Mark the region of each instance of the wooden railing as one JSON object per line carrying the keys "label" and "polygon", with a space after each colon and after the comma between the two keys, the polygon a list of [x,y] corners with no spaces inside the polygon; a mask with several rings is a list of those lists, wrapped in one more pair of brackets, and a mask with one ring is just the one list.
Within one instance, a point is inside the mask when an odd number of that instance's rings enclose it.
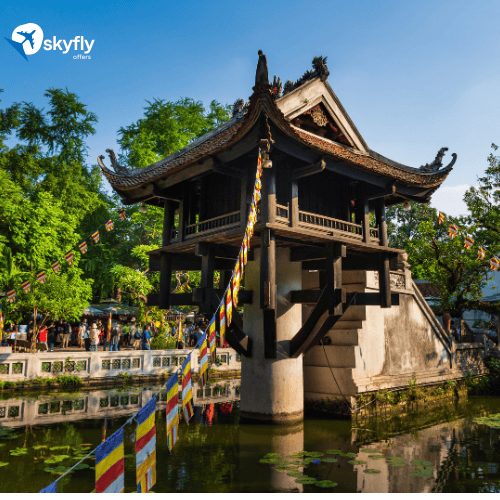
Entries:
{"label": "wooden railing", "polygon": [[379,239],[379,231],[378,227],[376,228],[374,228],[370,227],[370,231],[369,233],[371,238]]}
{"label": "wooden railing", "polygon": [[289,223],[289,208],[287,204],[287,206],[276,204],[276,222],[281,223],[288,225]]}
{"label": "wooden railing", "polygon": [[185,226],[185,239],[193,238],[203,234],[204,235],[211,233],[220,231],[222,229],[226,230],[232,228],[239,226],[240,222],[240,211],[236,211],[221,216]]}
{"label": "wooden railing", "polygon": [[357,239],[362,239],[363,232],[361,225],[356,224],[328,217],[302,211],[299,210],[299,225],[313,229],[329,232],[334,231],[341,231],[347,236]]}

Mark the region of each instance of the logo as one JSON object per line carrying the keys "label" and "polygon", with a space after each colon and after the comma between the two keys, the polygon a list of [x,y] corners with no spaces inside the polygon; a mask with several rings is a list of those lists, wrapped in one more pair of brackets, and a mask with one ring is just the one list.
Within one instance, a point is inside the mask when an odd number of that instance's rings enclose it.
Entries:
{"label": "logo", "polygon": [[39,51],[42,45],[43,39],[43,31],[39,26],[33,23],[27,23],[16,28],[12,34],[11,39],[5,38],[14,48],[17,51],[28,61],[27,55],[32,55]]}
{"label": "logo", "polygon": [[71,49],[82,52],[73,56],[73,59],[91,59],[90,53],[95,40],[88,41],[82,36],[78,36],[68,41],[54,37],[44,40],[43,30],[36,24],[32,23],[28,23],[18,26],[12,33],[11,39],[4,37],[15,50],[23,57],[28,60],[27,56],[35,54],[42,48],[47,51],[53,51],[60,50],[63,54],[67,54]]}

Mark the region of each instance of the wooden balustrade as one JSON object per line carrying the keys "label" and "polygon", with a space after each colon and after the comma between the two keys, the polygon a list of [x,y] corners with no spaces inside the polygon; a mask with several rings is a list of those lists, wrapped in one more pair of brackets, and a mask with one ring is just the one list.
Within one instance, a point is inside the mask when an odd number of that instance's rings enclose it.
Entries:
{"label": "wooden balustrade", "polygon": [[357,239],[362,239],[363,232],[361,225],[340,220],[321,215],[300,211],[299,212],[299,225],[311,229],[329,232],[336,231],[341,231],[347,236]]}
{"label": "wooden balustrade", "polygon": [[375,239],[379,239],[379,229],[378,227],[376,228],[370,228],[370,237]]}
{"label": "wooden balustrade", "polygon": [[224,215],[185,226],[185,239],[193,238],[222,230],[226,230],[237,227],[240,222],[240,211],[236,211]]}
{"label": "wooden balustrade", "polygon": [[289,224],[289,208],[287,203],[287,206],[276,204],[276,222],[287,225]]}

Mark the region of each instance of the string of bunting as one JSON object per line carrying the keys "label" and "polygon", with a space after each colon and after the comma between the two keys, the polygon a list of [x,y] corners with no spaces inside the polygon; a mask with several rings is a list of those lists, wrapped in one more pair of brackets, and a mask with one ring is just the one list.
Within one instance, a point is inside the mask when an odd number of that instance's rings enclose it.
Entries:
{"label": "string of bunting", "polygon": [[[209,375],[208,370],[209,358],[215,362],[217,322],[218,323],[220,340],[223,346],[225,331],[232,321],[232,308],[238,306],[238,294],[247,261],[247,256],[257,217],[257,205],[261,198],[261,184],[262,170],[261,153],[259,149],[257,171],[252,200],[242,244],[231,278],[217,309],[196,346],[190,351],[182,365],[137,413],[133,415],[111,436],[93,450],[83,459],[63,474],[55,481],[40,491],[40,493],[57,493],[57,482],[90,456],[95,453],[96,493],[124,493],[124,426],[136,421],[135,443],[136,459],[136,484],[138,493],[148,493],[156,482],[156,439],[155,416],[157,395],[166,387],[167,391],[166,411],[167,441],[168,451],[172,452],[178,438],[179,373],[181,377],[181,396],[182,412],[188,424],[194,413],[193,405],[191,355],[195,350],[199,350],[200,364],[199,375],[202,388],[207,384]],[[97,231],[90,236],[97,242],[100,236]],[[179,321],[178,328],[178,339],[182,338],[182,329]],[[111,219],[105,224],[108,231],[113,228]],[[0,308],[0,323],[2,318]]]}
{"label": "string of bunting", "polygon": [[[73,265],[74,259],[73,249],[74,250],[78,249],[82,255],[86,254],[88,250],[88,246],[85,240],[91,237],[96,245],[100,240],[99,230],[103,225],[109,233],[114,227],[113,221],[110,219],[103,224],[102,224],[92,233],[64,254],[64,258],[69,266]],[[45,270],[41,270],[35,274],[37,279],[41,284],[45,284],[47,280],[47,274]],[[14,303],[17,297],[17,293],[15,287],[7,292],[7,298],[10,303]],[[60,260],[59,259],[52,262],[51,267],[53,271],[56,275],[60,274],[61,270]],[[27,280],[20,285],[25,293],[31,293],[31,284],[29,280]],[[127,216],[124,208],[118,210],[118,214],[121,220],[125,220]]]}
{"label": "string of bunting", "polygon": [[[491,270],[496,271],[500,268],[500,259],[494,254],[489,260]],[[448,229],[448,234],[451,239],[454,239],[460,232],[459,228],[456,224],[452,223]],[[469,250],[475,245],[475,241],[471,236],[466,235],[464,239],[464,245],[465,249]],[[477,256],[478,260],[483,260],[486,256],[486,249],[478,245]],[[438,223],[441,224],[445,221],[446,215],[439,211],[438,214]]]}

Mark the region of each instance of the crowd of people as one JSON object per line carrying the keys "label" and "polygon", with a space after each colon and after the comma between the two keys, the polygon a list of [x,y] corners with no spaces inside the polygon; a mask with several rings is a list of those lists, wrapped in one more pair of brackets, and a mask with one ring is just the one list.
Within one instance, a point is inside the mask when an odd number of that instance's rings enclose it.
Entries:
{"label": "crowd of people", "polygon": [[[109,331],[108,321],[96,319],[92,320],[83,320],[78,324],[72,324],[64,319],[58,321],[52,321],[38,329],[37,343],[45,346],[46,350],[53,351],[57,348],[63,349],[76,346],[87,351],[97,351],[100,345],[103,350],[116,351],[125,347],[135,349],[150,350],[153,336],[149,325],[142,326],[133,321],[126,322],[112,321],[111,331]],[[164,334],[166,340],[175,345],[175,348],[182,349],[196,346],[206,329],[208,324],[204,322],[185,321],[182,325],[182,333],[179,339],[178,330],[178,323],[172,323],[167,328]],[[7,346],[8,340],[21,339],[19,325],[11,324],[3,328],[2,344]],[[34,332],[33,320],[27,325],[26,340],[32,343]],[[220,339],[217,333],[217,346],[220,347]],[[225,341],[223,347],[229,346]]]}

